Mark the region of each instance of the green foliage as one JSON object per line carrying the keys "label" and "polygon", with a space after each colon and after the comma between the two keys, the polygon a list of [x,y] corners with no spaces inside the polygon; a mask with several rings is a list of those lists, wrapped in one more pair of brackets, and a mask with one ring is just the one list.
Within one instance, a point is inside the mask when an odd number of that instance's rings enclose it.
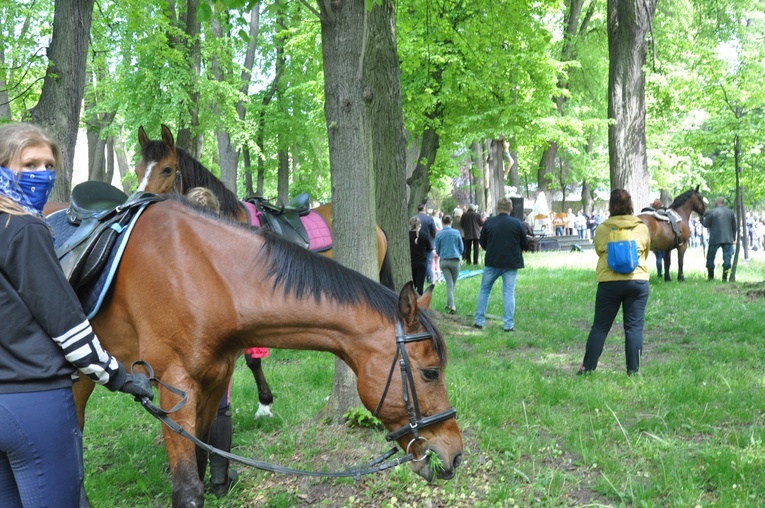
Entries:
{"label": "green foliage", "polygon": [[351,427],[368,428],[382,428],[382,424],[379,419],[374,416],[370,411],[363,407],[356,407],[348,410],[343,416],[347,426]]}

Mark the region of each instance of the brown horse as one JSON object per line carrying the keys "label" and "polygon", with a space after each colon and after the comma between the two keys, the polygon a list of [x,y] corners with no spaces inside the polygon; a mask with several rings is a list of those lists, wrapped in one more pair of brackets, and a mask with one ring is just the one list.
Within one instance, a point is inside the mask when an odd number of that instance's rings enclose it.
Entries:
{"label": "brown horse", "polygon": [[[243,223],[250,223],[247,211],[235,194],[229,189],[207,168],[183,149],[175,146],[174,139],[168,126],[161,124],[161,140],[150,140],[143,127],[139,127],[138,136],[142,158],[136,166],[135,171],[139,179],[139,191],[145,191],[157,194],[164,194],[173,192],[183,195],[193,187],[205,187],[210,189],[220,201],[222,214]],[[378,261],[378,269],[380,273],[380,283],[394,290],[391,270],[387,253],[387,236],[381,228],[376,226]],[[331,230],[332,224],[332,204],[328,203],[312,209],[324,218]],[[332,249],[321,251],[322,255],[332,258]]]}
{"label": "brown horse", "polygon": [[[427,459],[412,463],[412,469],[427,480],[452,478],[462,458],[462,438],[449,402],[444,375],[446,350],[442,335],[425,312],[431,298],[429,293],[419,299],[409,282],[398,295],[361,274],[264,231],[254,233],[242,225],[199,211],[174,198],[150,205],[136,222],[118,268],[110,294],[91,324],[104,346],[127,366],[139,359],[151,364],[158,379],[187,393],[187,404],[172,416],[191,433],[205,440],[241,350],[248,347],[307,349],[330,352],[344,360],[357,375],[357,388],[363,404],[377,415],[399,445],[419,458],[434,452],[444,466],[432,468]],[[174,507],[202,507],[206,454],[172,430],[162,427],[172,478]],[[79,418],[84,425],[84,408],[94,386],[84,378],[74,386]],[[179,400],[176,395],[159,385],[160,406],[167,411]],[[410,374],[404,384],[401,374],[388,375],[396,358],[407,360]],[[414,403],[418,422],[411,422],[409,413]],[[228,263],[232,256],[245,262]]]}
{"label": "brown horse", "polygon": [[706,210],[704,199],[698,191],[698,185],[695,189],[691,189],[676,197],[673,203],[669,206],[668,211],[674,211],[681,219],[676,223],[680,232],[679,238],[675,233],[670,222],[657,219],[650,213],[642,213],[637,216],[645,223],[649,230],[651,239],[651,250],[655,252],[664,252],[664,281],[671,281],[669,270],[671,263],[671,251],[677,248],[678,258],[678,270],[677,281],[684,281],[683,266],[684,254],[687,248],[689,239],[691,235],[690,222],[691,213],[696,212],[702,218]]}

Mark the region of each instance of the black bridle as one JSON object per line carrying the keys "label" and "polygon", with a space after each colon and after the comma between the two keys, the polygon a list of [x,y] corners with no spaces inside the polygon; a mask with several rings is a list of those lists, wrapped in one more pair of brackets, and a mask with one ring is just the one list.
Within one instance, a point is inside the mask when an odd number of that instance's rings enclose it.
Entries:
{"label": "black bridle", "polygon": [[141,360],[134,362],[131,367],[131,373],[136,366],[143,368],[150,379],[182,399],[171,409],[166,411],[157,406],[147,396],[137,399],[148,412],[174,431],[210,454],[217,455],[258,469],[275,473],[280,473],[319,477],[352,477],[358,480],[361,476],[382,471],[410,461],[422,461],[429,455],[430,449],[428,445],[422,457],[416,459],[410,451],[412,444],[427,439],[419,436],[419,429],[456,417],[456,410],[452,408],[428,417],[422,418],[414,385],[414,378],[405,346],[406,343],[432,339],[432,335],[425,333],[406,335],[401,321],[396,322],[397,333],[396,338],[397,348],[383,393],[374,413],[375,417],[381,409],[389,388],[397,361],[400,365],[402,376],[402,391],[410,423],[387,434],[386,441],[394,441],[411,433],[413,438],[408,445],[402,458],[387,460],[399,450],[395,447],[378,457],[362,465],[338,472],[312,472],[280,466],[243,457],[215,448],[191,434],[168,416],[182,408],[186,404],[187,397],[185,392],[161,381],[155,377],[152,367],[147,363]]}
{"label": "black bridle", "polygon": [[[402,391],[408,417],[410,422],[408,426],[403,426],[396,430],[389,432],[386,437],[386,441],[394,441],[408,434],[412,434],[413,438],[407,446],[406,453],[409,453],[411,445],[420,440],[428,440],[419,436],[419,430],[428,426],[456,417],[456,411],[453,407],[432,416],[422,417],[416,392],[413,374],[405,345],[410,342],[416,342],[433,338],[431,334],[425,332],[407,335],[401,322],[397,320],[396,325],[397,334],[396,339],[397,347],[382,396],[373,414],[376,417],[383,405],[388,391],[397,362],[397,359],[401,371],[402,385]],[[428,446],[425,452],[417,461],[422,460],[431,452]]]}

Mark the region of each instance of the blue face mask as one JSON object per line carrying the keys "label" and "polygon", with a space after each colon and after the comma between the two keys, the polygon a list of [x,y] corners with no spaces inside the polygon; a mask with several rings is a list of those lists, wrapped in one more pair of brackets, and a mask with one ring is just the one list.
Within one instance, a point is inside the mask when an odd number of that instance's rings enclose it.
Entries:
{"label": "blue face mask", "polygon": [[42,211],[55,182],[55,171],[49,170],[42,170],[15,172],[5,167],[0,166],[0,193],[11,199],[29,213],[38,216],[42,216]]}

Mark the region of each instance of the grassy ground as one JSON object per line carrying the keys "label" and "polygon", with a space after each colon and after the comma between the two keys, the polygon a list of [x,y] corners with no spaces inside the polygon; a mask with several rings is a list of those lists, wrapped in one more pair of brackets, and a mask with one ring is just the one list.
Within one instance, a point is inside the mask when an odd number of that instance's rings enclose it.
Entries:
{"label": "grassy ground", "polygon": [[[640,376],[626,377],[620,317],[610,336],[596,373],[576,377],[593,313],[595,253],[538,253],[526,256],[527,266],[517,278],[516,334],[502,333],[500,280],[493,291],[486,329],[471,328],[480,276],[457,282],[457,315],[444,315],[445,285],[436,286],[433,309],[449,347],[448,386],[465,442],[465,460],[454,480],[427,485],[405,466],[357,481],[310,479],[265,473],[239,466],[241,480],[226,499],[206,498],[207,506],[245,507],[340,506],[354,507],[527,506],[549,507],[570,506],[759,506],[765,498],[765,457],[763,343],[765,335],[765,257],[740,263],[736,283],[707,282],[700,249],[686,255],[686,283],[662,283],[654,276],[646,319],[645,341]],[[314,418],[332,387],[333,358],[328,353],[275,351],[263,365],[276,398],[274,419],[253,420],[257,398],[254,381],[242,362],[234,379],[234,452],[248,457],[294,467],[335,469],[365,461],[387,448],[381,432],[325,425]],[[86,483],[94,507],[169,507],[170,484],[159,424],[128,399],[98,388],[89,407],[85,441]]]}

